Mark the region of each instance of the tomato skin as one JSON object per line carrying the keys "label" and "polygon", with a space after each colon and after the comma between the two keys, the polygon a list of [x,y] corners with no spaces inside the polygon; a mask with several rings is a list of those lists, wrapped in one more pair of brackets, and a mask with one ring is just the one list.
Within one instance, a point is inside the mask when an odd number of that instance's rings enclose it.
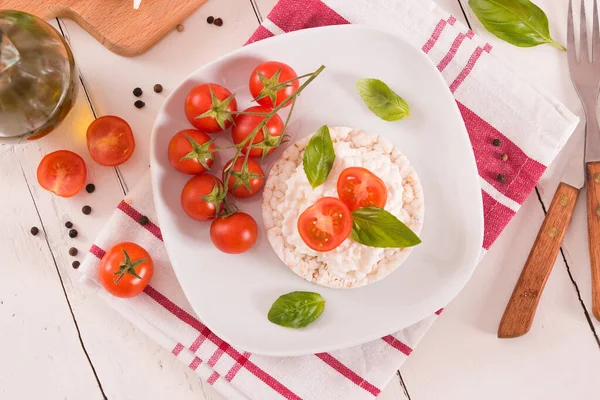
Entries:
{"label": "tomato skin", "polygon": [[[250,151],[250,157],[256,158],[261,157],[266,152],[265,156],[273,152],[280,143],[280,137],[283,132],[284,124],[280,116],[276,114],[268,120],[265,126],[270,136],[265,139],[263,129],[258,131],[252,142],[254,144],[264,142],[262,148],[257,148],[253,147]],[[239,114],[235,121],[235,125],[232,130],[232,137],[235,144],[241,144],[265,118],[264,116],[254,115],[249,115]],[[261,106],[255,106],[245,109],[244,112],[265,113],[271,112],[272,108]],[[242,153],[246,154],[249,147],[247,143],[242,149]]]}
{"label": "tomato skin", "polygon": [[258,234],[258,228],[256,223],[251,215],[241,212],[237,212],[232,215],[215,219],[212,223],[210,229],[210,237],[215,247],[225,253],[232,254],[238,254],[243,253],[250,249],[256,242]]}
{"label": "tomato skin", "polygon": [[[296,73],[289,65],[275,61],[267,61],[257,66],[250,76],[249,85],[250,92],[253,98],[256,99],[264,88],[264,86],[260,79],[258,72],[267,78],[272,78],[275,73],[281,68],[279,79],[275,82],[271,82],[274,84],[284,82],[297,77]],[[286,99],[291,96],[292,93],[299,88],[299,80],[295,80],[289,84],[291,85],[283,88],[276,92],[275,102],[274,104],[270,95],[257,100],[256,101],[260,105],[274,108],[282,103]],[[291,106],[292,100],[285,105],[285,107]]]}
{"label": "tomato skin", "polygon": [[[228,119],[223,120],[224,128],[220,126],[215,117],[209,116],[197,119],[196,117],[208,111],[213,107],[210,91],[211,88],[219,102],[224,101],[232,95],[231,91],[220,85],[212,83],[206,83],[194,87],[188,94],[185,100],[185,104],[184,108],[187,119],[195,128],[201,131],[209,133],[217,133],[229,128],[233,123]],[[233,112],[237,111],[237,103],[234,97],[222,111]]]}
{"label": "tomato skin", "polygon": [[48,154],[42,159],[37,169],[37,179],[39,184],[45,189],[52,192],[61,197],[71,197],[75,195],[82,189],[85,184],[87,173],[86,165],[83,159],[76,153],[66,150],[60,150]]}
{"label": "tomato skin", "polygon": [[97,163],[104,166],[117,166],[122,164],[130,158],[135,149],[135,140],[130,125],[120,117],[108,115],[97,118],[88,127],[86,135],[86,140],[89,153],[93,160]]}
{"label": "tomato skin", "polygon": [[[208,171],[198,158],[193,158],[182,160],[185,156],[189,154],[194,150],[188,138],[189,137],[198,144],[202,146],[211,141],[211,138],[207,134],[193,129],[186,129],[175,134],[169,143],[168,150],[168,157],[171,164],[177,171],[185,174],[198,175]],[[202,154],[202,157],[200,157],[209,168],[213,165],[216,154],[214,143],[211,143],[206,149],[212,157]]]}
{"label": "tomato skin", "polygon": [[[231,170],[232,174],[227,182],[227,186],[229,193],[236,197],[243,198],[249,198],[255,196],[263,187],[265,179],[265,175],[263,170],[259,163],[256,160],[249,158],[248,161],[246,174],[250,173],[251,174],[260,175],[260,177],[244,176],[242,169],[245,157],[240,155],[236,160]],[[235,190],[234,188],[236,181],[243,182],[244,179],[247,179],[250,186],[250,190],[241,183]],[[231,164],[232,160],[231,160],[224,166],[223,176],[223,180],[225,180],[225,169]]]}
{"label": "tomato skin", "polygon": [[337,247],[350,235],[352,228],[352,215],[347,205],[339,199],[332,197],[323,197],[314,204],[306,209],[299,217],[297,226],[300,236],[307,246],[313,250],[320,252],[325,252],[333,250]]}
{"label": "tomato skin", "polygon": [[364,207],[373,206],[383,208],[387,200],[387,188],[384,182],[376,175],[367,169],[360,167],[349,167],[342,171],[337,182],[337,187],[338,197],[347,204],[351,211]]}
{"label": "tomato skin", "polygon": [[[102,258],[98,271],[99,282],[108,292],[117,297],[124,298],[128,298],[136,296],[144,290],[153,276],[154,268],[152,259],[146,250],[137,244],[129,242],[122,242],[112,247]],[[122,250],[126,251],[132,263],[144,259],[146,260],[132,269],[143,279],[140,279],[130,273],[124,273],[119,281],[115,283],[119,276],[114,274],[119,270],[121,264],[125,259],[125,254]]]}
{"label": "tomato skin", "polygon": [[220,213],[224,206],[224,201],[226,193],[222,183],[217,177],[207,174],[193,176],[185,185],[181,194],[181,205],[186,214],[191,218],[198,221],[208,221],[216,218],[218,212]]}

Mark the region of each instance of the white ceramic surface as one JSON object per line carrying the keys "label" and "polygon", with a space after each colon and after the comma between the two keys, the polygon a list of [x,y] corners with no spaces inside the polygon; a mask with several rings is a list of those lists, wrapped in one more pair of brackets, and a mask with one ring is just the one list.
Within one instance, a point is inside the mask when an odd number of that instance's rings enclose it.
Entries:
{"label": "white ceramic surface", "polygon": [[[275,37],[241,48],[199,69],[182,82],[167,99],[156,120],[152,135],[151,166],[157,212],[166,247],[183,290],[199,318],[216,334],[234,346],[255,353],[279,356],[287,356],[329,351],[362,343],[402,329],[426,317],[447,304],[464,286],[473,272],[480,253],[483,235],[483,216],[481,195],[475,162],[467,133],[452,95],[435,67],[422,52],[397,36],[363,26],[348,25],[310,29]],[[201,82],[216,82],[236,92],[240,108],[251,105],[247,85],[250,73],[258,63],[271,59],[289,63],[300,75],[309,72],[324,64],[327,68],[300,96],[288,131],[292,141],[312,132],[322,125],[349,126],[377,133],[393,142],[412,162],[422,181],[425,197],[425,222],[421,236],[423,243],[416,247],[409,259],[387,278],[367,287],[351,290],[328,289],[305,281],[286,268],[270,247],[262,226],[260,199],[238,202],[239,207],[254,216],[261,228],[256,246],[247,253],[235,256],[222,253],[214,248],[208,234],[210,224],[197,222],[188,218],[180,207],[179,192],[189,177],[174,171],[168,162],[166,148],[170,139],[177,131],[190,127],[183,113],[184,99],[189,90]],[[295,290],[319,291],[327,301],[325,312],[316,322],[301,330],[283,328],[269,322],[266,316],[272,302],[280,295]],[[355,82],[362,77],[376,77],[386,82],[411,105],[411,117],[394,123],[382,121],[369,111],[355,91]],[[216,175],[230,154],[221,154],[213,169]],[[268,158],[266,172],[280,154],[280,149]],[[225,144],[230,134],[224,132],[216,143]]]}

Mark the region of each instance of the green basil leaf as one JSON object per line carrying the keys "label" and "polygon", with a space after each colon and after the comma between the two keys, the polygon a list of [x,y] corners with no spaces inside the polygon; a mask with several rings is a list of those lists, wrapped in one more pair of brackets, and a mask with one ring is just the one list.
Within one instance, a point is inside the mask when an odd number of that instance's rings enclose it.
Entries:
{"label": "green basil leaf", "polygon": [[363,100],[371,111],[385,121],[397,121],[409,115],[409,105],[398,95],[393,91],[382,80],[371,78],[360,79],[356,84],[357,90]]}
{"label": "green basil leaf", "polygon": [[536,5],[528,0],[469,0],[469,5],[483,25],[488,31],[503,40],[516,46],[523,47],[531,47],[543,44],[548,43],[562,50],[567,50],[563,46],[554,41],[550,36],[548,20],[546,14]]}
{"label": "green basil leaf", "polygon": [[303,158],[303,167],[309,182],[313,189],[322,184],[327,178],[331,170],[335,160],[335,154],[328,126],[324,125],[312,136],[305,150]]}
{"label": "green basil leaf", "polygon": [[323,313],[325,306],[325,301],[320,294],[313,292],[295,291],[281,296],[274,302],[268,313],[268,320],[273,323],[281,326],[293,328],[302,328],[315,321]]}
{"label": "green basil leaf", "polygon": [[377,207],[363,207],[352,212],[353,224],[351,235],[355,241],[366,246],[382,248],[402,248],[414,246],[422,242],[418,236],[408,227],[396,217],[384,209]]}

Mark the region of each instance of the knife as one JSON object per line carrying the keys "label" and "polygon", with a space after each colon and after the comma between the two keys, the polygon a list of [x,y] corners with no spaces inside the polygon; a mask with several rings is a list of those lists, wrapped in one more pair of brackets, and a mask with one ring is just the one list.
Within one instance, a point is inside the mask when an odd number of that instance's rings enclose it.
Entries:
{"label": "knife", "polygon": [[530,330],[541,295],[558,255],[562,241],[570,221],[580,190],[584,186],[583,167],[581,152],[581,146],[577,146],[576,153],[565,170],[537,236],[504,313],[498,328],[498,338],[512,338],[524,335]]}

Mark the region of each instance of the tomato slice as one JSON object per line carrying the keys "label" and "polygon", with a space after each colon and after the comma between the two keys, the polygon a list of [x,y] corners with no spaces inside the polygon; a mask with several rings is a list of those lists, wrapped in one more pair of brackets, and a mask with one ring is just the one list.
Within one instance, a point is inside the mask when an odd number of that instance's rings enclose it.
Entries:
{"label": "tomato slice", "polygon": [[339,246],[350,234],[352,229],[352,219],[351,212],[346,204],[337,198],[331,197],[325,197],[320,199],[313,205],[307,208],[300,216],[298,220],[298,230],[301,237],[308,247],[316,251],[325,252],[332,250]]}
{"label": "tomato slice", "polygon": [[105,166],[116,166],[122,164],[130,158],[135,148],[135,140],[131,129],[128,123],[124,120],[115,116],[102,116],[91,123],[87,130],[86,139],[89,152],[93,160],[99,164]]}
{"label": "tomato slice", "polygon": [[387,200],[387,188],[384,182],[377,176],[367,169],[360,167],[349,167],[342,171],[337,182],[337,187],[338,197],[353,211],[359,208],[373,206],[383,208]]}
{"label": "tomato slice", "polygon": [[37,178],[40,185],[45,189],[52,192],[61,197],[71,197],[78,193],[85,184],[87,173],[85,162],[79,155],[73,152],[65,150],[59,150],[46,155],[41,161],[37,170]]}

